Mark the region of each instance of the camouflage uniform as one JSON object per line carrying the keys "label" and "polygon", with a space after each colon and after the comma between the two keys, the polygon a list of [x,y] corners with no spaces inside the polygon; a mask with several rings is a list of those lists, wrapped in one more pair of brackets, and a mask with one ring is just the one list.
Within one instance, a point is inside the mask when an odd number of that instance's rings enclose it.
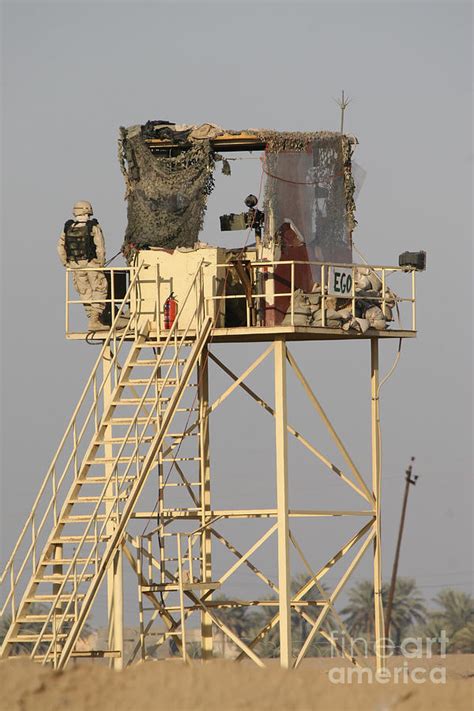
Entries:
{"label": "camouflage uniform", "polygon": [[58,242],[57,249],[60,260],[63,265],[73,269],[73,284],[83,302],[86,313],[89,318],[89,328],[97,328],[101,327],[100,318],[105,308],[105,299],[107,298],[108,286],[106,278],[102,271],[86,271],[92,267],[102,267],[105,263],[105,245],[102,231],[96,220],[90,220],[91,209],[90,213],[85,215],[75,215],[75,219],[67,222]]}

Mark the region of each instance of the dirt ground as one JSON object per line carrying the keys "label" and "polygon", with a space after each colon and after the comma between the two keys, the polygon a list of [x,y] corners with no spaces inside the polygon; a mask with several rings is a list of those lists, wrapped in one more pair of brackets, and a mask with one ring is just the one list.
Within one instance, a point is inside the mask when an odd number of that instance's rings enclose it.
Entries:
{"label": "dirt ground", "polygon": [[[450,655],[445,658],[412,660],[407,664],[405,674],[411,674],[415,667],[423,667],[417,678],[442,677],[441,667],[446,669],[446,683],[404,681],[385,683],[330,683],[331,668],[337,666],[339,677],[348,672],[339,659],[309,659],[296,671],[284,672],[274,662],[263,670],[251,665],[217,661],[204,665],[198,662],[185,666],[179,661],[151,662],[133,666],[122,672],[114,672],[105,667],[88,663],[72,665],[64,672],[55,672],[28,661],[13,660],[0,662],[0,710],[5,711],[131,711],[146,709],[153,711],[230,711],[244,709],[248,711],[304,711],[316,709],[322,711],[390,711],[395,708],[404,711],[471,711],[474,707],[474,655]],[[401,657],[390,660],[391,674],[406,661]]]}

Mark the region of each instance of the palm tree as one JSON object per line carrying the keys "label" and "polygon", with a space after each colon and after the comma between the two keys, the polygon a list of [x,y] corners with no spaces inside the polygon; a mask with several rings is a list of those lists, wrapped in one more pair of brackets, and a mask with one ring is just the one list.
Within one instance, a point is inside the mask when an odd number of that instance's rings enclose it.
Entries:
{"label": "palm tree", "polygon": [[[311,623],[295,611],[292,611],[291,620],[294,651],[299,652],[311,630]],[[318,635],[316,635],[313,640],[307,652],[307,656],[328,656],[330,647],[329,643]],[[301,599],[305,601],[312,600],[310,601],[319,600],[329,597],[329,593],[325,589],[321,582],[319,585],[322,589],[324,594],[323,597],[315,583]],[[294,576],[291,581],[291,596],[294,597],[297,592],[306,584],[309,578],[307,574],[301,573]],[[322,607],[305,606],[304,610],[307,616],[316,622]],[[321,628],[330,634],[330,625],[327,618]]]}
{"label": "palm tree", "polygon": [[471,622],[456,632],[449,646],[450,651],[460,652],[468,654],[474,653],[474,622]]}
{"label": "palm tree", "polygon": [[[423,598],[417,588],[415,579],[410,578],[399,578],[395,588],[391,621],[395,634],[395,646],[400,646],[402,640],[412,625],[424,623],[426,618],[426,610]],[[374,639],[374,590],[372,580],[363,580],[353,586],[349,592],[349,605],[340,612],[343,616],[351,634],[355,636],[364,636],[369,640]],[[388,596],[389,585],[382,584],[382,602],[385,607]]]}
{"label": "palm tree", "polygon": [[368,580],[362,580],[356,584],[350,589],[348,597],[348,606],[341,610],[341,615],[345,617],[345,622],[352,636],[366,636],[369,640],[373,637],[374,619],[374,589],[372,581]]}
{"label": "palm tree", "polygon": [[[416,581],[412,578],[398,578],[396,585],[394,595],[391,618],[391,626],[396,634],[390,633],[393,638],[398,649],[411,626],[424,624],[426,620],[426,609],[423,597],[419,592],[416,585]],[[384,607],[386,606],[386,601],[388,597],[388,591],[387,586],[383,586],[382,591],[382,596]]]}
{"label": "palm tree", "polygon": [[430,612],[427,623],[424,629],[424,634],[432,638],[439,638],[444,630],[449,641],[448,646],[448,651],[474,652],[474,600],[472,596],[466,593],[448,588],[444,588],[433,599],[440,609]]}
{"label": "palm tree", "polygon": [[474,598],[467,593],[447,588],[440,591],[432,600],[442,609],[439,611],[435,611],[432,616],[444,625],[448,636],[454,636],[454,634],[474,621]]}
{"label": "palm tree", "polygon": [[[238,636],[245,639],[248,635],[248,631],[253,623],[253,613],[244,607],[234,606],[227,607],[222,607],[217,611],[216,616]],[[213,600],[223,602],[228,601],[228,597],[224,595],[214,596]]]}

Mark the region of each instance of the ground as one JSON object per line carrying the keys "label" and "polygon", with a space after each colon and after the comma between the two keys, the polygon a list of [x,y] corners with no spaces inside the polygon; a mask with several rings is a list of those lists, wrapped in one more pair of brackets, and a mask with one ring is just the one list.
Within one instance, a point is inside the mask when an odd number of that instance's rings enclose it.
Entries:
{"label": "ground", "polygon": [[[423,667],[426,677],[433,667],[446,669],[446,684],[434,684],[428,681],[420,683],[357,684],[332,684],[329,679],[329,669],[340,664],[340,660],[322,659],[308,659],[298,671],[284,672],[273,662],[264,671],[250,664],[236,664],[217,661],[204,665],[196,662],[187,667],[177,660],[145,663],[131,667],[124,672],[114,672],[96,663],[78,663],[59,673],[41,667],[28,660],[0,662],[0,711],[129,711],[145,708],[155,711],[230,711],[241,709],[248,711],[308,711],[314,709],[321,711],[424,711],[471,711],[474,707],[474,655],[450,655],[446,658],[434,657],[430,660],[410,660],[408,667],[410,673],[416,667]],[[390,667],[403,665],[404,658],[398,657],[391,660]]]}

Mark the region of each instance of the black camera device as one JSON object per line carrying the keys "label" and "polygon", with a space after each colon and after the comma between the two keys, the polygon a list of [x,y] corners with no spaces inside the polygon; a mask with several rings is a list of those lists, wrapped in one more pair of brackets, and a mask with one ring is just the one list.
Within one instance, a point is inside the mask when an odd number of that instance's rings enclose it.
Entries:
{"label": "black camera device", "polygon": [[250,229],[254,229],[257,236],[261,236],[264,222],[264,213],[256,208],[258,200],[255,195],[249,195],[245,200],[245,205],[250,209],[246,212],[238,213],[232,213],[220,216],[220,227],[221,231],[229,231]]}

